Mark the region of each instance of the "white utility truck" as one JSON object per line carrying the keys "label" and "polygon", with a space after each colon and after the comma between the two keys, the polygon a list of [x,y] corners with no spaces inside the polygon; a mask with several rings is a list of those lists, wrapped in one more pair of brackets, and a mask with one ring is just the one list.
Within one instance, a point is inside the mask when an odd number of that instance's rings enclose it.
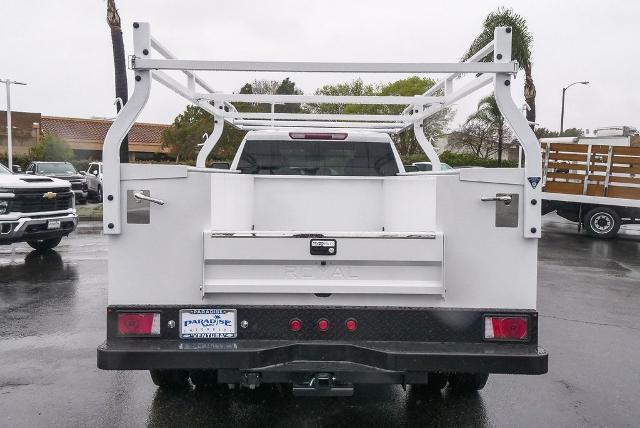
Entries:
{"label": "white utility truck", "polygon": [[634,127],[607,127],[597,131],[597,137],[566,137],[541,139],[543,155],[543,214],[554,212],[564,218],[577,223],[579,228],[583,226],[590,235],[599,238],[611,238],[616,236],[621,226],[629,224],[640,224],[640,139]]}
{"label": "white utility truck", "polygon": [[74,202],[74,194],[68,181],[47,177],[36,177],[24,174],[14,174],[6,168],[0,164],[0,245],[7,245],[19,242],[26,242],[33,248],[37,250],[46,250],[56,247],[63,237],[74,231],[77,225],[77,218]]}
{"label": "white utility truck", "polygon": [[[149,24],[133,24],[135,91],[109,130],[104,145],[104,227],[109,249],[107,339],[98,349],[98,368],[110,370],[150,370],[153,381],[162,388],[222,384],[253,388],[265,383],[291,385],[295,395],[350,395],[356,383],[414,384],[436,392],[447,385],[459,390],[481,390],[490,373],[539,374],[547,372],[547,353],[538,345],[537,282],[537,250],[541,218],[541,152],[537,140],[510,95],[510,84],[519,67],[511,58],[511,28],[495,29],[495,39],[465,63],[317,63],[178,60],[150,34]],[[425,119],[487,84],[493,86],[500,109],[523,145],[528,159],[524,169],[471,169],[442,171],[438,156],[422,130]],[[196,166],[119,164],[119,145],[149,99],[153,79],[214,115],[213,131],[198,154]],[[216,91],[193,72],[200,70],[272,72],[401,73],[444,73],[445,79],[420,96],[344,96],[229,94]],[[403,113],[394,115],[355,115],[240,112],[232,102],[367,104],[407,105]],[[431,172],[405,173],[390,136],[411,128],[433,165]],[[229,170],[206,168],[206,161],[226,125],[248,131]],[[474,79],[457,88],[460,74],[470,74]],[[169,73],[178,71],[187,75],[184,84]],[[492,54],[493,62],[481,61]]]}

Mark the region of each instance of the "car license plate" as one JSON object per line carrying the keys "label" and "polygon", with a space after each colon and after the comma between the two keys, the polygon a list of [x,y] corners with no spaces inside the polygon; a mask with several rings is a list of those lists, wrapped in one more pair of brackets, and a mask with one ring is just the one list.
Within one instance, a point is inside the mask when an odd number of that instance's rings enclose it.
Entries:
{"label": "car license plate", "polygon": [[50,230],[56,229],[60,229],[61,225],[61,221],[59,220],[48,220],[47,225],[47,229]]}
{"label": "car license plate", "polygon": [[237,336],[236,323],[236,309],[190,309],[180,311],[181,338],[193,339],[210,338],[234,338]]}

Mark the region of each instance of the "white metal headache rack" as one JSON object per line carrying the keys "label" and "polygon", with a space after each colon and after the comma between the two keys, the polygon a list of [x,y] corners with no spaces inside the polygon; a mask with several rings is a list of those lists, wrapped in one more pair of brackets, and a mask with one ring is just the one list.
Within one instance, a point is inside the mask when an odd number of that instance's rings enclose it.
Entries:
{"label": "white metal headache rack", "polygon": [[[510,27],[496,27],[493,40],[465,62],[457,63],[355,63],[287,62],[211,61],[177,59],[170,51],[151,36],[149,23],[134,23],[134,54],[131,59],[131,67],[135,73],[135,89],[129,101],[121,110],[106,136],[103,151],[103,162],[107,165],[105,177],[104,232],[110,234],[120,234],[120,185],[119,146],[149,99],[152,78],[213,115],[213,132],[208,136],[197,157],[196,168],[205,168],[205,162],[221,135],[225,123],[242,130],[311,128],[340,128],[396,134],[413,127],[416,139],[433,165],[434,172],[441,169],[440,160],[433,146],[423,132],[423,123],[430,117],[483,87],[493,84],[495,97],[503,115],[515,133],[525,153],[524,201],[540,201],[541,156],[539,143],[510,94],[511,79],[518,72],[518,63],[511,59],[512,34]],[[446,76],[423,94],[415,96],[363,96],[232,94],[218,92],[194,72],[199,70],[307,73],[440,73]],[[234,107],[233,102],[262,103],[266,104],[285,103],[406,105],[401,114],[342,114],[241,112]],[[524,205],[524,237],[538,238],[540,234],[540,204],[531,202]],[[187,75],[184,84],[170,75],[165,70],[178,70]],[[463,85],[453,85],[462,74],[474,74],[474,79]],[[493,62],[481,62],[488,56],[493,53]],[[154,51],[162,58],[151,57]]]}

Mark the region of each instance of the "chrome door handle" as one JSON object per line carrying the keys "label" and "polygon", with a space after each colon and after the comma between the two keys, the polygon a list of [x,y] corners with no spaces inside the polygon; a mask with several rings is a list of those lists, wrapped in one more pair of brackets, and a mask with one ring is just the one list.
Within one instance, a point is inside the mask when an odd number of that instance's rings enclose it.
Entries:
{"label": "chrome door handle", "polygon": [[135,192],[133,195],[135,199],[139,202],[143,200],[154,203],[160,205],[164,205],[165,203],[163,200],[144,195],[143,193],[139,192]]}
{"label": "chrome door handle", "polygon": [[500,195],[502,196],[497,196],[487,197],[485,196],[481,197],[481,201],[489,202],[496,201],[501,201],[505,203],[505,205],[509,205],[512,201],[512,196],[508,195]]}

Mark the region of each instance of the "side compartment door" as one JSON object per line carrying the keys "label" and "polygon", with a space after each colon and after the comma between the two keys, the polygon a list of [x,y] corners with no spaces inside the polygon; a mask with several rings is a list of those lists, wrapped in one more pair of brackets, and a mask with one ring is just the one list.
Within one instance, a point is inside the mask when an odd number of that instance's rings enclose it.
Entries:
{"label": "side compartment door", "polygon": [[[523,204],[524,178],[522,169],[480,169],[460,171],[460,175],[443,176],[439,177],[437,192],[437,228],[447,237],[445,249],[445,276],[447,280],[446,300],[448,304],[460,307],[471,307],[521,309],[534,309],[536,305],[537,279],[537,239],[524,238]],[[513,195],[513,200],[509,206],[496,198],[505,195]]]}

